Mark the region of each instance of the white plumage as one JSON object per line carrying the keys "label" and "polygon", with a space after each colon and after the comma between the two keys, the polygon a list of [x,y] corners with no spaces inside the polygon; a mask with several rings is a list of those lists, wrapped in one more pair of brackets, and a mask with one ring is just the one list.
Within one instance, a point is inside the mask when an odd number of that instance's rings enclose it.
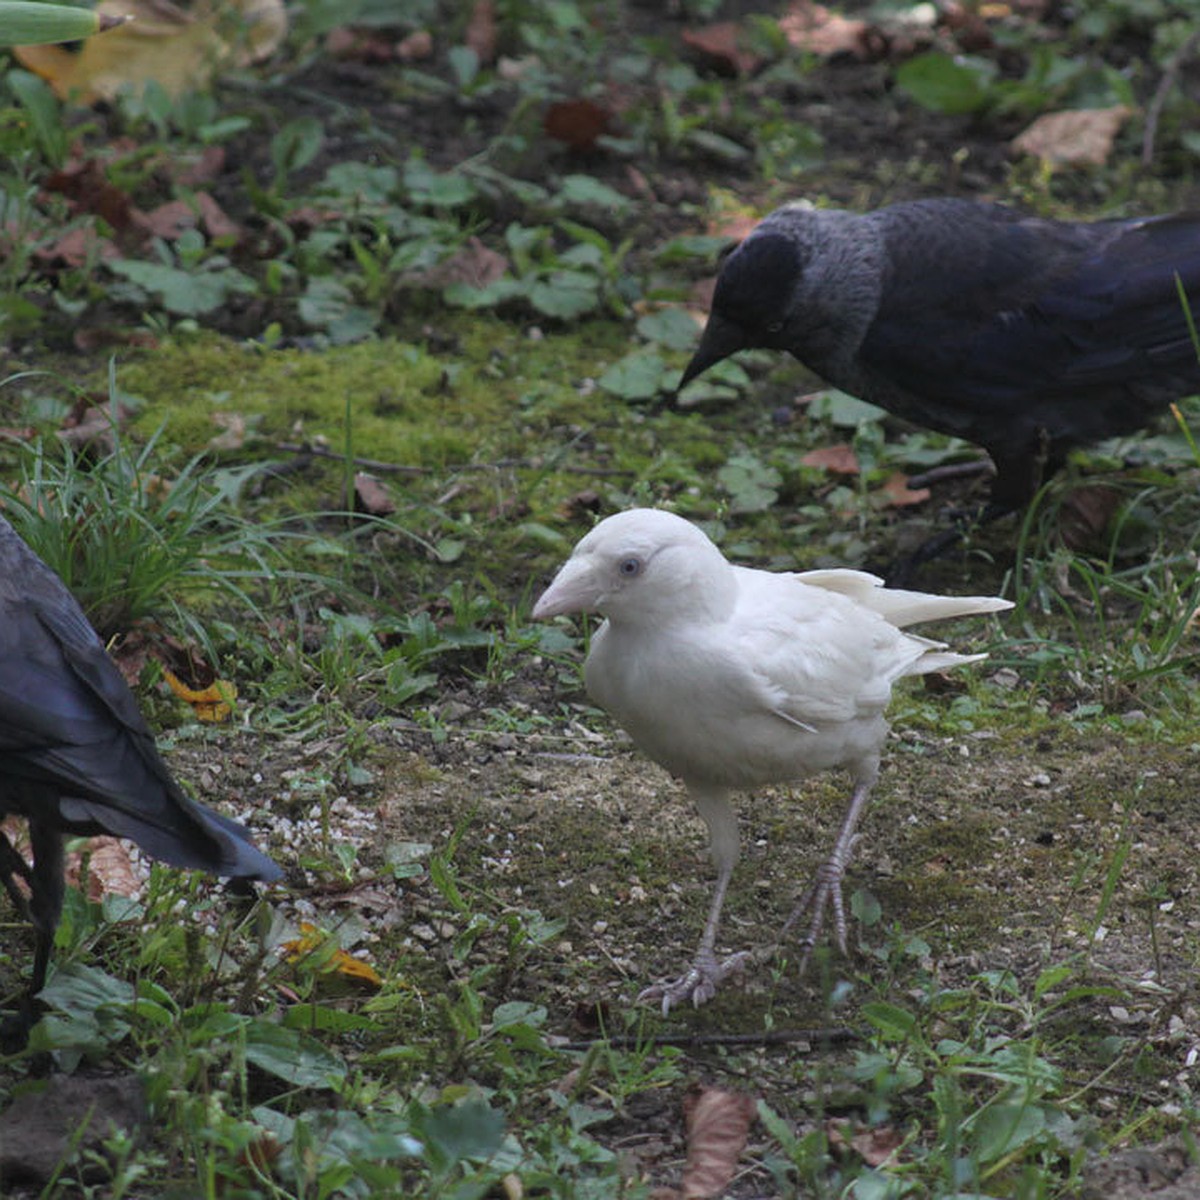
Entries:
{"label": "white plumage", "polygon": [[588,610],[607,618],[593,636],[585,670],[586,689],[623,727],[648,756],[682,779],[709,829],[718,885],[696,959],[679,978],[647,989],[639,999],[662,999],[663,1009],[687,997],[698,1005],[711,997],[723,979],[746,961],[743,953],[718,962],[713,951],[722,903],[739,852],[736,820],[729,802],[730,792],[799,778],[834,766],[848,769],[855,789],[833,853],[785,926],[785,931],[805,912],[812,912],[805,957],[820,933],[827,907],[832,908],[839,945],[846,944],[840,882],[869,790],[876,777],[887,726],[883,715],[895,680],[980,660],[985,655],[960,655],[902,628],[918,622],[1008,609],[1011,602],[992,597],[947,597],[884,589],[877,577],[850,569],[781,574],[733,566],[701,529],[665,510],[635,509],[605,519],[583,538],[534,608],[535,619]]}

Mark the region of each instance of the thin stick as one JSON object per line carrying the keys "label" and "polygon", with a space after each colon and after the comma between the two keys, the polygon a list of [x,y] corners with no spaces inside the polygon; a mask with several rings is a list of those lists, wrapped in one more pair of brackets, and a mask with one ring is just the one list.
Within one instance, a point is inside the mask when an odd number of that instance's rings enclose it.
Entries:
{"label": "thin stick", "polygon": [[713,1046],[758,1046],[786,1044],[798,1042],[815,1042],[839,1045],[860,1040],[860,1034],[847,1027],[828,1027],[773,1030],[746,1034],[712,1033],[642,1035],[617,1035],[586,1040],[566,1041],[549,1040],[553,1049],[586,1051],[597,1045],[605,1045],[617,1049],[630,1049],[663,1046],[686,1048]]}
{"label": "thin stick", "polygon": [[1169,61],[1153,97],[1148,106],[1142,146],[1142,165],[1149,166],[1152,162],[1158,124],[1168,95],[1175,85],[1185,60],[1200,42],[1200,29],[1196,29],[1186,39]]}

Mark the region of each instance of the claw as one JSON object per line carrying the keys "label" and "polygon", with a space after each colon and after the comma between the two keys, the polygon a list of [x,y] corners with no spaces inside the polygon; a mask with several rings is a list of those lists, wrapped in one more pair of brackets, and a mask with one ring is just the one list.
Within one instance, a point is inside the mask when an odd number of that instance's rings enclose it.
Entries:
{"label": "claw", "polygon": [[691,967],[676,979],[663,981],[646,988],[638,996],[636,1002],[642,1004],[661,1000],[662,1015],[666,1018],[672,1006],[689,999],[695,1008],[714,998],[719,986],[728,976],[741,972],[752,956],[749,951],[734,953],[719,963],[713,955],[698,955]]}

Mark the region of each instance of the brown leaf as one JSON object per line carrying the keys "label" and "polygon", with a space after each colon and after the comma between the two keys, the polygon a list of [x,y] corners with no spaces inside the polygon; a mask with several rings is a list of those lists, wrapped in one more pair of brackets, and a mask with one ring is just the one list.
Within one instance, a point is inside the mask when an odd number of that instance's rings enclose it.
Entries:
{"label": "brown leaf", "polygon": [[72,336],[72,342],[77,349],[83,352],[91,353],[105,348],[117,346],[131,346],[148,349],[156,349],[159,343],[155,335],[150,330],[102,326],[76,329]]}
{"label": "brown leaf", "polygon": [[1111,154],[1116,136],[1133,110],[1123,104],[1102,109],[1074,110],[1043,114],[1012,141],[1011,146],[1014,151],[1043,159],[1053,164],[1068,165],[1104,165]]}
{"label": "brown leaf", "polygon": [[226,162],[226,148],[219,145],[205,146],[199,153],[186,154],[178,152],[165,160],[161,164],[176,182],[186,187],[196,187],[214,182],[222,173]]}
{"label": "brown leaf", "polygon": [[1101,539],[1122,502],[1122,495],[1119,489],[1101,484],[1077,486],[1063,499],[1058,520],[1060,537],[1065,547],[1076,551],[1094,548]]}
{"label": "brown leaf", "polygon": [[870,56],[868,37],[870,27],[866,21],[844,17],[810,0],[793,0],[791,7],[777,22],[788,43],[794,48],[824,58],[847,54],[863,61]]}
{"label": "brown leaf", "polygon": [[357,472],[354,477],[355,511],[375,516],[385,516],[395,512],[397,507],[396,503],[383,483],[375,477],[365,472]]}
{"label": "brown leaf", "polygon": [[461,282],[479,288],[500,279],[508,270],[508,260],[501,254],[488,248],[477,236],[471,236],[462,248],[430,269],[410,276],[409,281],[420,286],[439,289],[455,282]]}
{"label": "brown leaf", "polygon": [[495,61],[498,36],[498,28],[494,0],[476,0],[475,4],[466,28],[464,39],[466,46],[473,50],[481,64],[488,65]]}
{"label": "brown leaf", "polygon": [[556,103],[548,107],[543,120],[543,127],[547,135],[577,151],[591,151],[599,137],[609,132],[611,115],[609,110],[596,102],[585,98],[577,98]]}
{"label": "brown leaf", "polygon": [[128,848],[119,838],[108,836],[99,836],[89,840],[86,852],[88,856],[88,898],[97,902],[106,894],[115,894],[130,898],[137,895],[141,887],[141,882],[134,871]]}
{"label": "brown leaf", "polygon": [[879,1167],[893,1158],[896,1151],[905,1143],[905,1135],[899,1130],[885,1125],[860,1131],[851,1138],[849,1144],[860,1156],[866,1164],[872,1167]]}
{"label": "brown leaf", "polygon": [[742,48],[739,44],[742,32],[741,25],[732,21],[720,22],[696,29],[685,29],[681,36],[685,45],[694,50],[715,70],[723,74],[732,75],[751,74],[762,65],[763,59],[751,51]]}
{"label": "brown leaf", "polygon": [[149,212],[136,214],[136,222],[152,235],[167,240],[175,240],[189,230],[201,228],[212,238],[227,238],[236,241],[240,235],[240,227],[230,219],[217,202],[207,192],[199,192],[188,200],[172,200]]}
{"label": "brown leaf", "polygon": [[[57,437],[77,454],[85,452],[104,455],[113,453],[115,449],[113,433],[113,416],[109,407],[87,406],[85,401],[80,403],[64,419],[61,427],[57,432]],[[129,417],[128,409],[120,408],[116,419],[123,424]]]}
{"label": "brown leaf", "polygon": [[340,27],[329,32],[326,37],[325,48],[334,60],[377,64],[391,62],[397,51],[391,39],[378,32],[344,27]]}
{"label": "brown leaf", "polygon": [[909,489],[908,484],[908,476],[901,472],[895,472],[878,488],[876,494],[881,497],[887,507],[907,507],[923,503],[930,498],[931,492],[929,488]]}
{"label": "brown leaf", "polygon": [[719,1195],[732,1179],[747,1139],[750,1124],[756,1113],[756,1101],[750,1096],[714,1088],[705,1088],[697,1093],[689,1093],[684,1103],[688,1134],[687,1159],[680,1189],[683,1200],[705,1200]]}
{"label": "brown leaf", "polygon": [[835,474],[856,475],[861,471],[855,453],[849,444],[841,443],[807,452],[801,460],[801,465],[821,468]]}
{"label": "brown leaf", "polygon": [[434,46],[432,34],[427,30],[416,30],[405,37],[395,45],[395,58],[405,62],[421,61],[432,57]]}
{"label": "brown leaf", "polygon": [[62,195],[68,200],[74,211],[94,213],[119,232],[126,230],[133,224],[136,211],[128,194],[108,181],[103,167],[96,158],[69,161],[46,178],[42,186],[46,191]]}
{"label": "brown leaf", "polygon": [[52,242],[37,246],[34,250],[34,257],[50,268],[66,267],[71,268],[82,267],[96,260],[108,260],[119,256],[119,251],[110,239],[100,236],[93,224],[89,223],[70,229]]}

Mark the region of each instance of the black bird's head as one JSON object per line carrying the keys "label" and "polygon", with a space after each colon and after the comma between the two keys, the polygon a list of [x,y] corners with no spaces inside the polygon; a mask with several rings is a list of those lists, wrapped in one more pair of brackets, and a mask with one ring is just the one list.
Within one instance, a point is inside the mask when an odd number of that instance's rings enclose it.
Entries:
{"label": "black bird's head", "polygon": [[754,232],[728,256],[718,276],[710,316],[698,347],[684,372],[679,385],[680,390],[705,370],[740,350],[748,348],[786,348],[784,331],[790,306],[802,269],[800,250],[794,238],[775,232]]}

